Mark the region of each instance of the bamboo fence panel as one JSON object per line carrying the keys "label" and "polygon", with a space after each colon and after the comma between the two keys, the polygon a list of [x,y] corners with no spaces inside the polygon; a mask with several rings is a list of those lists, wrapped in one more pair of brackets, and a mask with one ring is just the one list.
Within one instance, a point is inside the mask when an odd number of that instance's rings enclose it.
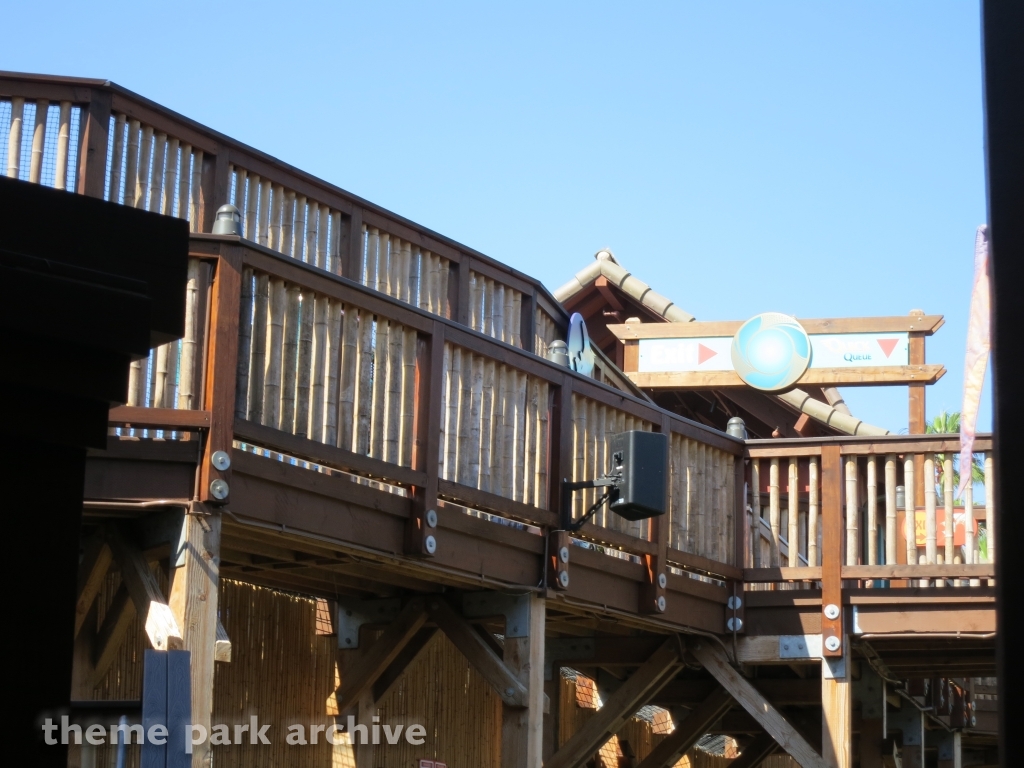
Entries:
{"label": "bamboo fence panel", "polygon": [[560,337],[557,324],[553,318],[541,308],[537,308],[535,312],[535,327],[534,350],[536,354],[546,357],[548,349],[551,343]]}
{"label": "bamboo fence panel", "polygon": [[518,291],[470,270],[470,327],[500,341],[522,348],[521,327],[522,294]]}
{"label": "bamboo fence panel", "polygon": [[368,227],[364,225],[362,231],[361,263],[356,265],[356,273],[352,278],[366,286],[436,315],[448,316],[448,282],[449,260],[376,227]]}
{"label": "bamboo fence panel", "polygon": [[412,466],[413,420],[416,355],[419,342],[417,332],[397,322],[261,272],[246,270],[243,279],[241,315],[249,320],[240,324],[236,416],[253,422],[406,467]]}
{"label": "bamboo fence panel", "polygon": [[548,506],[547,468],[547,429],[549,417],[549,383],[449,342],[444,347],[444,380],[442,390],[442,415],[439,470],[442,478],[519,502],[544,508]]}

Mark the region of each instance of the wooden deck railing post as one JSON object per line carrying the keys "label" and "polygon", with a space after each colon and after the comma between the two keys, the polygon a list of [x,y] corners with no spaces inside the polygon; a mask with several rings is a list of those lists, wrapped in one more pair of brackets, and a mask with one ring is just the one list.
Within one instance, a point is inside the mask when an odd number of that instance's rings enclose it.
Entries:
{"label": "wooden deck railing post", "polygon": [[[216,269],[211,295],[210,319],[204,366],[203,408],[211,412],[211,425],[203,447],[203,455],[200,473],[199,499],[217,504],[226,501],[230,486],[230,468],[218,469],[213,460],[214,453],[223,452],[230,458],[232,451],[240,319],[242,258],[242,249],[236,245],[222,244],[216,264]],[[226,490],[218,484],[218,490],[212,487],[217,480],[227,484]]]}
{"label": "wooden deck railing post", "polygon": [[[641,585],[639,608],[640,613],[663,613],[666,607],[667,573],[667,553],[671,531],[670,519],[667,512],[650,520],[649,536],[656,546],[655,553],[643,555],[645,581]],[[671,418],[665,413],[657,429],[667,436],[671,445]],[[666,476],[666,484],[670,486],[671,478]]]}
{"label": "wooden deck railing post", "polygon": [[469,327],[471,318],[470,276],[472,259],[463,254],[461,259],[456,266],[454,261],[450,263],[455,269],[450,268],[448,292],[449,300],[449,317],[462,325]]}
{"label": "wooden deck railing post", "polygon": [[[821,619],[823,654],[830,657],[842,657],[843,623],[841,569],[843,562],[843,520],[842,501],[843,473],[839,446],[827,445],[822,448],[821,463],[822,503],[822,613]],[[829,638],[836,638],[840,644],[834,648],[829,648]]]}
{"label": "wooden deck railing post", "polygon": [[104,198],[106,179],[107,154],[112,97],[109,92],[93,88],[90,92],[90,102],[82,108],[80,120],[79,135],[78,168],[76,176],[76,192],[100,199]]}
{"label": "wooden deck railing post", "polygon": [[414,384],[412,464],[414,469],[426,472],[425,486],[413,488],[412,513],[406,527],[406,554],[431,557],[437,550],[437,515],[438,473],[442,412],[441,392],[444,384],[444,352],[445,324],[435,319],[430,336],[418,336]]}
{"label": "wooden deck railing post", "polygon": [[339,273],[344,277],[356,282],[361,282],[364,251],[362,216],[362,209],[355,206],[348,220],[346,231],[348,235],[347,242],[343,240],[340,245],[340,256],[341,260],[340,271],[336,265],[331,265],[331,271]]}
{"label": "wooden deck railing post", "polygon": [[[551,385],[551,401],[548,425],[547,467],[548,487],[548,508],[558,515],[560,529],[566,521],[562,520],[562,495],[563,479],[571,477],[573,461],[572,386],[572,376],[565,375],[560,383]],[[557,589],[568,589],[570,564],[560,559],[560,551],[564,546],[567,552],[571,552],[568,531],[557,530],[549,533],[548,561],[544,566],[548,586]],[[558,580],[563,571],[566,575],[564,583]]]}
{"label": "wooden deck railing post", "polygon": [[230,186],[230,167],[227,147],[221,147],[216,155],[205,153],[203,158],[202,180],[199,192],[198,232],[211,232],[218,208],[229,202]]}
{"label": "wooden deck railing post", "polygon": [[531,293],[523,293],[522,298],[520,316],[520,333],[522,348],[525,352],[530,352],[544,356],[545,350],[535,350],[536,319],[537,295],[535,291]]}

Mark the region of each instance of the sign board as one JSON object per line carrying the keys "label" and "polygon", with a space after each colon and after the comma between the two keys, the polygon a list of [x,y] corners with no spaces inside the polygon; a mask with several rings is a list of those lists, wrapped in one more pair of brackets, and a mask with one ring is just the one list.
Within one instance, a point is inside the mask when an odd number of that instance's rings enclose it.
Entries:
{"label": "sign board", "polygon": [[763,313],[743,323],[658,323],[609,325],[609,330],[627,345],[625,372],[642,388],[720,388],[748,386],[767,391],[783,391],[797,385],[883,385],[935,383],[945,372],[944,366],[923,364],[923,346],[919,361],[912,360],[912,337],[929,335],[943,323],[940,316],[913,315],[894,318],[859,318],[847,320],[799,320],[780,313]]}

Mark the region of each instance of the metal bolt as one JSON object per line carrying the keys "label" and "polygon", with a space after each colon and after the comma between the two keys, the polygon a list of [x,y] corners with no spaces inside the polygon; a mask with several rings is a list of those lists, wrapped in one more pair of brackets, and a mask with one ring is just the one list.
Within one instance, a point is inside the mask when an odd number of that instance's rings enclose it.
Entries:
{"label": "metal bolt", "polygon": [[229,494],[229,487],[226,481],[219,479],[214,479],[210,485],[210,493],[213,498],[221,501],[226,499]]}
{"label": "metal bolt", "polygon": [[514,693],[514,688],[510,687],[505,689],[506,696],[507,696],[511,697]]}
{"label": "metal bolt", "polygon": [[731,610],[739,610],[742,606],[742,599],[737,596],[730,596],[727,601],[727,607]]}
{"label": "metal bolt", "polygon": [[657,610],[660,612],[664,612],[666,609],[666,600],[664,596],[658,596],[656,603]]}
{"label": "metal bolt", "polygon": [[569,563],[569,552],[568,547],[564,546],[559,549],[559,558],[562,563]]}
{"label": "metal bolt", "polygon": [[433,528],[437,527],[437,515],[436,510],[431,509],[426,512],[425,518],[428,527]]}
{"label": "metal bolt", "polygon": [[218,471],[225,471],[229,469],[231,464],[230,457],[227,452],[220,450],[213,452],[211,459],[211,463]]}
{"label": "metal bolt", "polygon": [[428,554],[434,554],[436,550],[437,546],[436,540],[433,535],[428,535],[425,539],[424,545],[426,550]]}
{"label": "metal bolt", "polygon": [[840,614],[839,608],[836,604],[830,603],[824,607],[823,611],[826,618],[830,620],[834,620],[838,618]]}
{"label": "metal bolt", "polygon": [[563,571],[559,573],[558,579],[560,584],[563,588],[568,588],[570,579],[568,571]]}
{"label": "metal bolt", "polygon": [[663,573],[659,573],[657,581],[659,588],[664,589],[667,587],[667,576]]}
{"label": "metal bolt", "polygon": [[825,639],[824,643],[827,650],[833,652],[837,651],[840,647],[841,643],[839,638],[833,635]]}

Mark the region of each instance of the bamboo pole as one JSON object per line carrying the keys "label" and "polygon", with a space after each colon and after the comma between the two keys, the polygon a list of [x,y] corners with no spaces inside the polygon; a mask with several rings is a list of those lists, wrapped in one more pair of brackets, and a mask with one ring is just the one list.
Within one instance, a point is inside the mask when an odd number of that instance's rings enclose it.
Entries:
{"label": "bamboo pole", "polygon": [[512,295],[513,297],[510,317],[508,321],[511,327],[512,331],[510,339],[510,343],[517,347],[522,348],[523,346],[521,335],[521,328],[522,294],[515,290]]}
{"label": "bamboo pole", "polygon": [[343,308],[341,352],[340,412],[338,430],[337,445],[347,450],[356,450],[353,440],[353,429],[356,399],[359,339],[359,312],[351,305]]}
{"label": "bamboo pole", "polygon": [[407,260],[409,293],[408,301],[415,306],[421,306],[422,282],[421,278],[423,265],[423,260],[421,252],[418,246],[413,249],[410,243],[410,253]]}
{"label": "bamboo pole", "polygon": [[[316,298],[312,291],[303,291],[301,296],[298,335],[294,434],[305,437],[310,435],[310,404],[312,380],[313,350],[313,342]],[[322,421],[322,409],[318,415]]]}
{"label": "bamboo pole", "polygon": [[[295,194],[294,200],[293,237],[292,255],[297,259],[315,266],[315,249],[307,247],[309,237],[308,232],[308,220],[307,199],[304,195]],[[314,240],[315,238],[315,218],[314,221]]]}
{"label": "bamboo pole", "polygon": [[877,514],[878,510],[877,465],[877,457],[871,454],[867,459],[867,477],[866,481],[867,497],[867,520],[866,524],[867,538],[867,545],[866,560],[869,565],[877,565],[877,537],[878,523]]}
{"label": "bamboo pole", "polygon": [[771,566],[775,567],[780,565],[780,549],[781,513],[779,479],[779,459],[773,457],[770,461],[769,488],[770,514],[769,520],[771,535]]}
{"label": "bamboo pole", "polygon": [[374,320],[372,314],[365,310],[360,310],[359,315],[358,386],[357,390],[356,411],[357,415],[355,445],[356,452],[366,456],[370,450],[370,437],[372,421],[372,411],[373,399],[372,395],[374,354],[373,339]]}
{"label": "bamboo pole", "polygon": [[[252,267],[244,267],[242,272],[241,285],[241,296],[239,314],[239,337],[237,358],[236,377],[235,417],[243,420],[247,418],[248,412],[249,384],[253,328],[254,290],[254,275]],[[160,367],[160,361],[158,356],[158,368]]]}
{"label": "bamboo pole", "polygon": [[897,515],[896,496],[897,470],[895,454],[887,454],[885,460],[886,533],[885,538],[886,547],[885,564],[897,564]]}
{"label": "bamboo pole", "polygon": [[442,358],[443,380],[441,390],[440,414],[441,418],[441,438],[439,446],[439,476],[450,480],[449,467],[453,465],[449,463],[450,443],[449,439],[450,431],[449,417],[450,405],[450,396],[449,391],[452,386],[452,351],[451,344],[446,342],[443,347]]}
{"label": "bamboo pole", "polygon": [[331,211],[329,217],[329,226],[328,257],[331,270],[336,274],[341,274],[340,248],[341,238],[341,214],[337,211]]}
{"label": "bamboo pole", "polygon": [[56,189],[63,190],[67,189],[68,171],[68,161],[70,138],[72,101],[60,101],[59,110],[59,125],[56,151],[55,174],[54,185]]}
{"label": "bamboo pole", "polygon": [[742,568],[744,564],[743,562],[735,562],[735,543],[736,526],[735,522],[736,498],[736,486],[734,481],[736,466],[736,458],[730,454],[723,454],[725,462],[724,463],[723,484],[725,500],[725,506],[723,548],[724,561]]}
{"label": "bamboo pole", "polygon": [[179,147],[180,141],[176,138],[170,138],[167,144],[166,153],[166,166],[162,206],[160,211],[164,216],[174,216],[174,199],[178,183]]}
{"label": "bamboo pole", "polygon": [[470,271],[471,297],[470,327],[488,335],[492,334],[493,320],[494,292],[494,281]]}
{"label": "bamboo pole", "polygon": [[448,259],[439,258],[438,293],[438,309],[437,314],[443,317],[450,317],[450,308],[448,302],[448,291],[450,264]]}
{"label": "bamboo pole", "polygon": [[258,213],[256,226],[257,238],[257,242],[265,247],[269,247],[270,239],[270,222],[272,187],[270,179],[261,179],[259,182],[259,190]]}
{"label": "bamboo pole", "polygon": [[[342,303],[336,299],[329,300],[326,347],[324,407],[322,420],[323,424],[323,435],[321,439],[329,445],[341,445],[339,438],[339,425],[341,410],[339,400],[343,369],[343,346],[342,334],[344,311]],[[351,424],[351,407],[348,416]]]}
{"label": "bamboo pole", "polygon": [[30,183],[40,183],[45,143],[46,126],[49,104],[48,100],[43,99],[36,101],[35,120],[31,150],[29,179]]}
{"label": "bamboo pole", "polygon": [[140,121],[132,118],[128,123],[127,150],[127,156],[125,165],[123,203],[130,207],[135,207],[136,193],[136,187],[140,155],[140,135],[142,130]]}
{"label": "bamboo pole", "polygon": [[188,219],[191,182],[192,146],[186,143],[181,145],[179,157],[178,184],[178,192],[176,206],[173,215],[178,218]]}
{"label": "bamboo pole", "polygon": [[286,305],[284,318],[281,362],[282,370],[280,399],[281,403],[278,429],[294,434],[296,429],[295,418],[298,352],[299,345],[301,288],[297,284],[289,283],[286,289]]}
{"label": "bamboo pole", "polygon": [[[596,402],[586,398],[581,398],[581,406],[585,411],[584,450],[584,463],[580,479],[584,480],[594,477],[595,465],[597,418]],[[582,492],[583,502],[583,513],[594,503],[595,489],[587,489]],[[499,338],[496,334],[495,338]]]}
{"label": "bamboo pole", "polygon": [[905,511],[906,563],[912,564],[917,562],[917,553],[915,523],[916,502],[913,455],[906,454],[904,460]]}
{"label": "bamboo pole", "polygon": [[134,197],[133,208],[147,210],[147,196],[149,180],[153,162],[154,129],[150,126],[143,126],[142,131],[139,152],[139,159],[135,179],[128,179],[134,183]]}
{"label": "bamboo pole", "polygon": [[163,207],[162,198],[164,186],[165,164],[167,145],[167,136],[164,132],[154,136],[152,170],[149,189],[149,195],[147,210],[154,212],[161,212]]}
{"label": "bamboo pole", "polygon": [[857,565],[860,559],[859,532],[859,500],[858,495],[859,485],[857,457],[851,456],[846,459],[845,473],[846,483],[846,548],[845,564],[850,565]]}
{"label": "bamboo pole", "polygon": [[198,259],[189,259],[188,267],[186,295],[185,332],[182,341],[182,355],[181,360],[178,409],[195,409],[199,407],[198,396],[198,359],[202,318],[199,317],[200,263]]}
{"label": "bamboo pole", "polygon": [[461,361],[460,393],[457,429],[458,448],[457,471],[457,479],[459,483],[471,486],[475,485],[475,480],[471,475],[471,465],[474,459],[472,440],[472,417],[474,390],[475,357],[466,350],[462,350]]}
{"label": "bamboo pole", "polygon": [[820,482],[819,461],[818,456],[810,456],[809,461],[809,492],[808,515],[808,547],[807,551],[808,565],[814,567],[821,564],[821,549],[819,544],[820,528],[820,493],[819,486]]}
{"label": "bamboo pole", "polygon": [[[974,532],[975,520],[973,497],[973,483],[968,482],[964,490],[963,497],[963,502],[965,513],[964,563],[969,564],[973,564],[977,563],[977,558],[975,549],[976,539]],[[970,467],[965,469],[961,464],[961,472],[970,471]]]}
{"label": "bamboo pole", "polygon": [[401,415],[402,421],[400,441],[400,465],[407,467],[413,467],[413,450],[415,426],[414,419],[415,402],[416,362],[418,347],[418,340],[416,331],[405,327],[403,344],[402,385],[402,398]]}
{"label": "bamboo pole", "polygon": [[6,173],[8,178],[19,178],[20,170],[21,151],[25,101],[23,97],[12,97],[11,121],[8,142],[8,162]]}
{"label": "bamboo pole", "polygon": [[935,482],[935,454],[927,453],[924,457],[924,482],[926,541],[926,563],[931,564],[936,564],[937,550],[936,489]]}
{"label": "bamboo pole", "polygon": [[496,282],[494,289],[494,305],[492,315],[492,337],[499,340],[504,340],[505,325],[504,308],[505,286]]}
{"label": "bamboo pole", "polygon": [[294,243],[294,224],[296,208],[296,196],[295,192],[288,190],[284,192],[283,201],[283,206],[281,212],[280,237],[278,248],[285,256],[299,256],[293,251]]}
{"label": "bamboo pole", "polygon": [[788,468],[788,566],[793,567],[799,567],[799,516],[798,461],[795,457],[789,459]]}
{"label": "bamboo pole", "polygon": [[[607,469],[607,441],[609,433],[609,421],[614,420],[614,411],[610,415],[608,407],[602,404],[595,404],[593,425],[594,445],[594,464],[591,470],[591,478],[600,478]],[[600,511],[599,524],[605,527],[609,527],[611,521],[607,519],[610,515],[607,504]],[[601,493],[601,489],[596,489],[589,503],[593,504]]]}
{"label": "bamboo pole", "polygon": [[370,438],[370,455],[375,458],[384,459],[387,398],[387,366],[389,343],[389,327],[386,320],[378,316],[376,326],[376,335],[373,359],[374,363],[373,374],[373,397],[372,422]]}
{"label": "bamboo pole", "polygon": [[200,217],[200,193],[202,181],[203,153],[201,150],[195,152],[192,158],[191,169],[190,194],[190,201],[191,203],[189,217],[191,232],[200,232],[202,225]]}
{"label": "bamboo pole", "polygon": [[513,310],[515,301],[514,300],[518,292],[506,286],[503,316],[504,322],[504,328],[502,340],[509,344],[513,344],[513,328],[515,317]]}
{"label": "bamboo pole", "polygon": [[[316,225],[316,241],[317,263],[321,268],[331,271],[336,274],[340,274],[340,269],[336,259],[330,259],[328,245],[328,237],[330,226],[331,212],[326,204],[317,209],[318,219]],[[361,237],[365,239],[365,227],[358,232],[351,233],[353,237]],[[360,259],[358,275],[346,276],[358,281],[361,274],[362,263]]]}
{"label": "bamboo pole", "polygon": [[285,212],[286,194],[282,185],[273,183],[272,187],[271,208],[272,212],[270,217],[269,226],[269,248],[283,253],[283,241],[282,230]]}
{"label": "bamboo pole", "polygon": [[943,490],[945,521],[944,557],[945,563],[951,563],[955,554],[954,549],[954,483],[952,454],[947,453],[944,457],[943,464]]}
{"label": "bamboo pole", "polygon": [[390,321],[389,326],[387,401],[386,445],[385,460],[396,465],[400,462],[401,410],[403,400],[402,389],[404,328],[396,323]]}
{"label": "bamboo pole", "polygon": [[536,470],[537,450],[536,432],[539,426],[539,402],[540,390],[539,381],[533,377],[528,377],[528,384],[525,417],[525,439],[524,456],[525,460],[523,502],[530,504],[536,504]]}
{"label": "bamboo pole", "polygon": [[413,303],[415,299],[415,294],[413,286],[413,282],[416,278],[413,268],[413,259],[412,244],[407,241],[403,241],[401,253],[400,276],[401,294],[399,298],[406,303]]}
{"label": "bamboo pole", "polygon": [[540,385],[539,408],[539,424],[536,436],[536,448],[537,462],[535,490],[536,488],[536,496],[534,503],[538,508],[547,509],[549,496],[548,491],[547,465],[549,442],[549,384],[542,381]]}
{"label": "bamboo pole", "polygon": [[760,553],[760,521],[761,511],[760,488],[760,460],[753,457],[750,461],[750,488],[751,516],[749,528],[750,532],[750,555],[752,568],[762,568]]}
{"label": "bamboo pole", "polygon": [[380,230],[379,237],[377,273],[377,279],[375,289],[386,294],[388,290],[389,272],[390,246],[390,234]]}
{"label": "bamboo pole", "polygon": [[991,563],[996,563],[996,521],[994,491],[994,461],[991,453],[986,453],[984,462],[985,480],[984,486],[985,490],[987,544],[987,560]]}
{"label": "bamboo pole", "polygon": [[255,174],[248,174],[246,181],[246,206],[244,216],[244,235],[245,239],[256,242],[257,237],[257,222],[259,207],[259,200],[261,184],[260,176]]}
{"label": "bamboo pole", "polygon": [[247,172],[243,169],[232,164],[230,167],[230,175],[233,180],[232,184],[233,190],[229,197],[229,202],[238,209],[242,221],[243,231],[244,233],[244,227],[246,184]]}
{"label": "bamboo pole", "polygon": [[282,371],[284,324],[287,300],[285,284],[283,280],[276,278],[270,280],[269,291],[269,305],[263,400],[263,425],[279,428],[281,408]]}
{"label": "bamboo pole", "polygon": [[248,419],[254,423],[263,424],[267,423],[264,419],[264,406],[265,400],[264,391],[268,343],[267,333],[270,302],[270,279],[266,273],[259,273],[256,277],[252,334],[252,355],[248,402]]}
{"label": "bamboo pole", "polygon": [[113,202],[121,202],[122,169],[125,157],[125,139],[126,115],[118,113],[115,118],[112,153],[110,165],[110,175],[107,192],[107,200]]}
{"label": "bamboo pole", "polygon": [[471,385],[469,415],[469,430],[467,466],[467,481],[470,486],[481,488],[481,431],[483,392],[484,362],[483,358],[475,355],[471,360]]}
{"label": "bamboo pole", "polygon": [[[324,442],[325,416],[325,390],[328,386],[327,378],[328,362],[328,328],[331,318],[331,303],[327,296],[316,295],[313,313],[312,327],[311,376],[309,387],[308,437],[319,442]],[[326,442],[334,445],[334,437]],[[332,352],[337,352],[336,345],[337,337]],[[304,296],[304,303],[308,299]]]}

